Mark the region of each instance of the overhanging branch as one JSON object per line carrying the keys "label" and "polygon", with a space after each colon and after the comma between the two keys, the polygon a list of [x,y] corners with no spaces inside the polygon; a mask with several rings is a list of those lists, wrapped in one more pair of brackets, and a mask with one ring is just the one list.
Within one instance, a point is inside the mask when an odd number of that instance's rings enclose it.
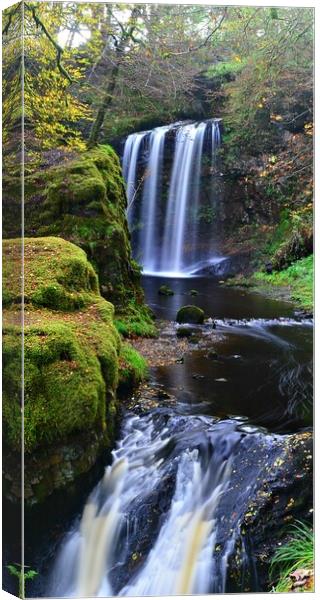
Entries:
{"label": "overhanging branch", "polygon": [[56,52],[56,57],[57,67],[60,72],[62,76],[68,80],[70,84],[75,81],[66,70],[61,61],[62,61],[63,50],[61,46],[57,43],[44,24],[37,14],[34,6],[30,6],[25,3],[26,9],[30,11],[37,27],[39,27],[53,46]]}

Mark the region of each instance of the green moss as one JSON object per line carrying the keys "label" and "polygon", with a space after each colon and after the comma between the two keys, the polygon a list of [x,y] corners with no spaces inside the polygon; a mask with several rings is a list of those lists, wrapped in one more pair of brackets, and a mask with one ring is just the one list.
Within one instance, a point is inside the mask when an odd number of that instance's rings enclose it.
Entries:
{"label": "green moss", "polygon": [[[25,327],[24,360],[25,386],[25,451],[29,452],[40,446],[56,443],[79,431],[103,431],[108,426],[108,400],[112,400],[118,381],[118,353],[120,349],[120,341],[111,321],[108,326],[102,322],[65,322],[56,315],[40,314],[36,313],[41,322],[41,326],[33,325]],[[10,446],[17,449],[20,442],[20,426],[17,417],[20,408],[18,388],[14,398],[12,394],[13,386],[8,386],[9,377],[6,375],[4,402],[4,415],[6,439]],[[19,370],[18,359],[11,350],[12,346],[18,347],[20,336],[11,332],[4,344],[4,351],[6,366],[6,373],[11,373],[11,383]]]}
{"label": "green moss", "polygon": [[173,290],[166,285],[161,285],[158,291],[159,295],[170,296],[174,295],[174,294]]}
{"label": "green moss", "polygon": [[[25,238],[25,282],[26,298],[24,338],[24,425],[25,449],[27,453],[67,440],[74,434],[84,431],[104,432],[109,435],[113,425],[115,406],[115,394],[118,384],[118,366],[121,341],[113,323],[114,307],[101,297],[98,291],[97,277],[84,252],[69,242],[57,238],[29,239]],[[6,284],[11,295],[11,307],[5,310],[4,353],[4,435],[6,444],[15,450],[19,450],[21,435],[20,405],[21,401],[21,327],[19,323],[20,313],[15,307],[15,301],[19,296],[19,286],[14,276],[16,266],[15,259],[19,256],[20,240],[7,240],[5,244]],[[77,310],[81,302],[82,311]]]}
{"label": "green moss", "polygon": [[284,270],[268,274],[260,272],[253,274],[252,281],[253,284],[257,283],[261,285],[274,286],[289,286],[291,299],[297,302],[302,307],[308,310],[312,310],[313,306],[313,269],[314,271],[313,255],[311,255],[306,258],[300,259]]}
{"label": "green moss", "polygon": [[133,388],[147,377],[148,370],[146,360],[131,346],[128,344],[123,344],[121,349],[120,356],[119,388],[120,393]]}
{"label": "green moss", "polygon": [[[25,234],[31,238],[37,237],[56,236],[72,242],[85,251],[92,266],[98,274],[102,295],[125,314],[127,305],[130,315],[128,320],[132,320],[131,301],[143,305],[144,297],[140,282],[141,269],[132,258],[126,212],[127,203],[120,162],[111,146],[101,145],[59,165],[25,176]],[[58,304],[66,310],[78,309],[85,306],[86,298],[76,290],[67,288],[58,276],[54,282],[47,282],[45,291],[38,286],[36,297],[31,300],[39,305],[54,308]],[[19,189],[14,178],[8,178],[7,185],[8,195],[6,211],[12,217],[4,223],[4,237],[15,237],[19,235],[19,219],[15,216],[20,204]],[[5,295],[5,302],[10,302],[11,298]],[[132,328],[139,331],[138,323]],[[19,285],[19,275],[16,280]]]}
{"label": "green moss", "polygon": [[154,323],[153,316],[150,309],[143,304],[139,305],[133,300],[131,300],[123,311],[116,311],[114,323],[119,333],[126,337],[138,336],[149,337],[155,337],[157,334],[157,329]]}
{"label": "green moss", "polygon": [[186,323],[199,324],[203,323],[204,319],[204,311],[200,308],[196,306],[192,305],[181,307],[177,313],[176,319],[178,323]]}
{"label": "green moss", "polygon": [[98,146],[64,165],[52,168],[40,174],[35,174],[28,178],[25,210],[28,235],[56,235],[71,241],[85,250],[90,261],[98,273],[102,294],[115,305],[123,308],[132,298],[139,302],[143,302],[143,293],[140,284],[140,269],[132,259],[126,213],[126,197],[119,159],[110,146]]}
{"label": "green moss", "polygon": [[[24,243],[24,299],[26,304],[31,303],[37,306],[42,306],[57,310],[75,310],[83,307],[92,299],[92,295],[98,293],[98,281],[97,276],[92,266],[88,261],[85,252],[79,248],[59,238],[48,237],[46,238],[25,238]],[[4,264],[3,277],[3,284],[5,291],[5,304],[20,302],[21,295],[21,280],[20,273],[21,239],[4,240],[3,245]]]}
{"label": "green moss", "polygon": [[209,67],[206,72],[206,77],[210,79],[214,78],[218,78],[222,80],[228,80],[235,75],[242,71],[246,64],[246,60],[233,60],[235,61],[223,62],[219,62]]}

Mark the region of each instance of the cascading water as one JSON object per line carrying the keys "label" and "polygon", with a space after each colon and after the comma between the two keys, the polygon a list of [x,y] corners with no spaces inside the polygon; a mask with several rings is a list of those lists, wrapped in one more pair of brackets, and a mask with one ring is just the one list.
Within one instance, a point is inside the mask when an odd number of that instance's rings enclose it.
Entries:
{"label": "cascading water", "polygon": [[146,135],[146,131],[141,133],[136,133],[129,136],[126,141],[123,159],[123,175],[126,182],[126,187],[128,202],[128,218],[130,223],[131,205],[135,196],[136,192],[137,166],[141,144]]}
{"label": "cascading water", "polygon": [[[220,144],[220,136],[219,121],[208,121],[197,123],[189,123],[185,125],[162,127],[157,128],[150,133],[146,132],[130,135],[126,140],[123,158],[123,171],[126,182],[129,210],[129,221],[132,227],[134,219],[138,222],[135,249],[136,258],[141,262],[145,273],[159,274],[171,276],[181,276],[191,274],[200,266],[221,260],[214,256],[212,246],[209,239],[205,249],[199,250],[200,233],[199,228],[200,211],[203,201],[201,194],[202,173],[205,157],[211,166],[211,175],[215,177],[217,151]],[[171,130],[176,134],[169,186],[164,179],[164,156],[166,152],[167,133]],[[141,151],[141,140],[148,139],[147,157],[144,171],[141,175],[139,184],[137,165]],[[143,183],[142,201],[133,192]],[[211,202],[212,208],[216,199],[216,186],[212,185]],[[210,230],[206,235],[210,239]],[[165,206],[163,195],[166,199]]]}
{"label": "cascading water", "polygon": [[155,241],[159,236],[159,227],[157,217],[157,202],[161,194],[161,179],[163,164],[163,156],[165,136],[170,127],[159,127],[152,131],[150,138],[150,148],[146,178],[143,190],[143,194],[141,210],[146,226],[140,233],[139,247],[145,260],[145,269],[151,271],[155,270],[157,259],[155,251]]}
{"label": "cascading water", "polygon": [[[234,474],[239,471],[238,459],[253,451],[264,452],[266,467],[269,460],[274,460],[280,436],[263,434],[252,426],[248,436],[240,419],[221,421],[202,415],[179,415],[164,407],[142,417],[128,415],[124,421],[122,438],[113,454],[113,462],[106,470],[103,478],[88,499],[80,521],[70,532],[64,541],[54,568],[47,595],[66,597],[171,595],[225,592],[228,574],[228,561],[241,537],[240,524],[254,490],[251,470],[242,475],[242,495],[239,503],[238,485]],[[253,455],[252,468],[257,476],[264,462],[258,453]],[[247,556],[244,542],[241,555],[245,564]],[[229,506],[230,514],[225,513],[225,504]]]}
{"label": "cascading water", "polygon": [[196,227],[196,218],[192,219],[193,227],[189,225],[187,238],[187,210],[191,208],[189,200],[192,199],[193,208],[198,209],[200,170],[204,136],[206,128],[205,122],[198,125],[193,124],[180,128],[176,137],[176,145],[165,222],[165,233],[161,256],[160,271],[167,271],[177,274],[181,273],[185,265],[184,260],[184,245],[188,239],[195,243]]}

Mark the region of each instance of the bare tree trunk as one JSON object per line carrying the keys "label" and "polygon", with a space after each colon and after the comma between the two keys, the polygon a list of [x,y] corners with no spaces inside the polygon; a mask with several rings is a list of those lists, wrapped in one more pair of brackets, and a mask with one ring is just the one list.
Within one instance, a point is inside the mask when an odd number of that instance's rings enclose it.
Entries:
{"label": "bare tree trunk", "polygon": [[[117,60],[112,70],[106,93],[98,110],[96,118],[91,129],[87,146],[91,148],[97,145],[107,109],[111,104],[113,100],[113,96],[116,86],[121,63],[124,53],[126,44],[129,38],[134,39],[133,34],[135,27],[136,20],[140,12],[139,8],[136,7],[132,9],[129,27],[127,30],[121,25],[122,33],[116,45]],[[108,13],[109,20],[112,13]]]}
{"label": "bare tree trunk", "polygon": [[87,146],[88,148],[92,148],[98,144],[99,136],[104,122],[105,116],[107,109],[111,104],[113,99],[113,94],[116,86],[118,74],[120,66],[120,60],[112,70],[111,74],[111,78],[108,85],[107,91],[98,110],[96,118],[92,125]]}

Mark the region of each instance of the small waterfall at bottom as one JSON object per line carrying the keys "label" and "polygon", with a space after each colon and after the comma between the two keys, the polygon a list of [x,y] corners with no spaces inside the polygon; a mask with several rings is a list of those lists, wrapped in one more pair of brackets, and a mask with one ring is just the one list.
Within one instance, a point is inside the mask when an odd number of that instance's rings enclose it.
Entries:
{"label": "small waterfall at bottom", "polygon": [[[179,415],[166,408],[160,408],[146,415],[138,416],[130,414],[125,417],[121,438],[113,454],[112,464],[106,468],[105,474],[88,499],[81,518],[64,540],[50,579],[49,596],[134,596],[188,594],[224,592],[227,586],[229,559],[240,539],[243,564],[249,565],[245,542],[241,538],[240,523],[254,488],[253,483],[261,469],[261,451],[273,461],[276,436],[263,433],[256,428],[246,428],[239,418],[218,421],[211,417],[200,415]],[[250,463],[245,472],[239,467],[239,456],[247,457],[250,453]],[[241,472],[241,495],[239,492],[235,474],[239,468]]]}

